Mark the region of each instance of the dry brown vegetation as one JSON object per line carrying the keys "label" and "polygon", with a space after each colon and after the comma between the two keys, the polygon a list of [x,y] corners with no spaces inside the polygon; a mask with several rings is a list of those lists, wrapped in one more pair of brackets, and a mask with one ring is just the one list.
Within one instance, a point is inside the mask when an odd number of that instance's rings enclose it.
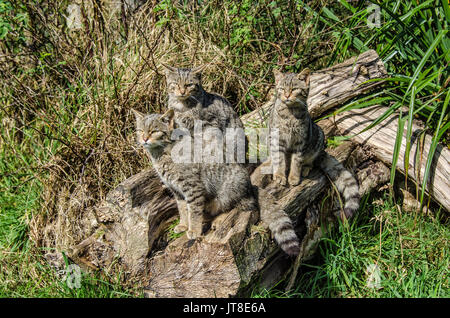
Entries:
{"label": "dry brown vegetation", "polygon": [[[41,212],[31,223],[31,235],[39,245],[66,248],[86,237],[96,220],[91,208],[121,181],[148,165],[148,160],[135,144],[133,129],[134,121],[128,110],[135,108],[144,112],[161,112],[165,107],[166,95],[161,63],[185,66],[209,64],[204,73],[204,86],[227,97],[240,113],[259,107],[270,95],[273,67],[320,66],[324,62],[316,57],[328,49],[328,42],[319,42],[314,49],[314,64],[307,63],[309,51],[300,59],[294,55],[293,47],[304,46],[310,40],[308,27],[301,26],[286,33],[281,33],[276,45],[265,39],[267,30],[253,30],[256,40],[235,34],[226,36],[235,20],[240,18],[239,10],[233,5],[225,6],[212,2],[207,7],[183,6],[162,7],[154,2],[148,2],[133,12],[115,10],[107,3],[92,1],[82,2],[82,28],[74,30],[67,29],[63,15],[65,3],[44,2],[40,5],[26,4],[25,8],[30,18],[30,27],[23,30],[23,42],[18,52],[3,45],[1,91],[7,101],[4,121],[14,127],[15,135],[11,137],[25,140],[31,153],[35,175],[43,186]],[[273,14],[269,6],[261,4],[258,10],[269,19]],[[273,20],[275,27],[284,28],[280,21]],[[234,18],[226,10],[237,9]]]}

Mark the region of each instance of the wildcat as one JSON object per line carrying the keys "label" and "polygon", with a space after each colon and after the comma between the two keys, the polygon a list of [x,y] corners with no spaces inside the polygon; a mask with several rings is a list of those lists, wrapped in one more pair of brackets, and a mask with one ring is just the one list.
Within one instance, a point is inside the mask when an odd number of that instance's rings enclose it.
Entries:
{"label": "wildcat", "polygon": [[[194,239],[201,236],[203,219],[206,214],[213,216],[226,212],[236,207],[244,211],[252,212],[257,211],[257,204],[248,173],[245,167],[237,163],[228,164],[208,163],[175,163],[172,158],[171,152],[176,142],[171,138],[174,128],[174,110],[168,110],[164,115],[154,114],[145,115],[133,109],[136,119],[137,137],[138,143],[144,147],[149,154],[154,168],[162,181],[173,193],[176,199],[180,215],[180,223],[175,227],[174,232],[179,233],[186,231],[189,239]],[[296,255],[299,251],[299,242],[288,217],[289,225],[279,221],[269,225],[276,239],[284,251],[290,255]],[[264,216],[260,216],[264,220],[272,221]]]}
{"label": "wildcat", "polygon": [[244,163],[248,145],[243,131],[244,127],[242,122],[237,114],[227,99],[217,94],[206,92],[202,86],[202,71],[205,66],[201,66],[193,68],[177,68],[163,64],[165,71],[168,93],[168,108],[175,110],[175,122],[179,127],[186,128],[192,133],[194,128],[194,122],[201,119],[203,127],[214,127],[219,128],[224,135],[227,128],[237,128],[237,135],[234,135],[233,140],[236,140],[234,150],[236,155],[235,160],[240,163]]}
{"label": "wildcat", "polygon": [[175,229],[176,233],[187,231],[188,239],[194,239],[202,235],[202,226],[205,210],[212,216],[228,211],[237,206],[244,211],[253,211],[257,209],[247,171],[240,164],[196,163],[177,163],[173,161],[171,152],[176,142],[171,138],[174,127],[174,110],[169,110],[164,115],[154,114],[145,115],[133,109],[136,118],[137,140],[149,153],[153,166],[163,183],[174,193],[180,213],[180,222]]}
{"label": "wildcat", "polygon": [[277,128],[279,133],[278,146],[274,137],[270,142],[270,156],[273,167],[273,180],[282,185],[288,183],[292,186],[298,185],[302,176],[306,177],[314,165],[318,166],[329,176],[345,199],[344,212],[346,218],[350,218],[359,207],[359,191],[357,182],[350,172],[343,167],[336,159],[325,152],[325,138],[322,129],[313,122],[308,111],[307,102],[310,72],[308,68],[299,73],[284,73],[274,70],[276,96],[275,103],[270,115],[269,124],[270,129]]}

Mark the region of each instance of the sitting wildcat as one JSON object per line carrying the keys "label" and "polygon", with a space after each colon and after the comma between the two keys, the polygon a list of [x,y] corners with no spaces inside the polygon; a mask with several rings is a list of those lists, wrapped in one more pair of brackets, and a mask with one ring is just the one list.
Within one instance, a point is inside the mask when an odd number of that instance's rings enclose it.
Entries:
{"label": "sitting wildcat", "polygon": [[346,218],[350,218],[359,207],[359,193],[357,181],[336,159],[325,152],[325,138],[322,129],[313,122],[308,111],[307,102],[309,87],[309,79],[310,71],[306,69],[299,74],[291,73],[284,73],[274,70],[276,90],[276,96],[275,103],[269,118],[269,129],[278,129],[278,144],[273,137],[269,144],[273,170],[273,181],[285,186],[287,182],[292,186],[299,185],[301,176],[306,177],[314,165],[318,166],[329,176],[345,199],[344,212]]}
{"label": "sitting wildcat", "polygon": [[171,152],[176,142],[171,138],[174,127],[174,110],[169,110],[163,115],[155,114],[145,115],[133,109],[136,118],[137,134],[138,141],[148,151],[154,168],[164,184],[172,191],[176,199],[180,215],[180,222],[175,229],[176,233],[187,231],[188,239],[194,239],[202,235],[202,225],[205,212],[213,216],[230,210],[236,206],[243,211],[253,211],[257,210],[251,187],[250,180],[246,169],[238,164],[201,163],[175,163],[172,158]]}
{"label": "sitting wildcat", "polygon": [[[187,230],[188,239],[198,238],[202,233],[202,223],[206,213],[212,216],[229,211],[236,207],[242,211],[251,213],[257,211],[257,206],[248,173],[244,166],[236,163],[232,164],[216,163],[175,163],[172,158],[171,151],[177,142],[171,139],[174,128],[174,110],[167,111],[164,115],[154,114],[145,115],[133,109],[136,118],[137,136],[138,143],[148,151],[153,166],[163,183],[172,191],[176,199],[180,217],[180,223],[175,227],[174,232],[179,233]],[[267,224],[273,232],[275,238],[285,252],[290,255],[297,255],[299,251],[299,241],[293,229],[290,219],[282,210],[277,210],[275,206],[264,210],[270,212],[270,216],[265,212],[261,217]],[[274,215],[280,216],[273,220]]]}
{"label": "sitting wildcat", "polygon": [[166,80],[169,97],[168,104],[169,109],[175,110],[175,122],[181,127],[192,130],[194,126],[194,120],[202,120],[205,125],[216,127],[220,129],[224,132],[226,128],[243,128],[243,124],[238,115],[231,106],[227,99],[219,95],[205,91],[202,85],[202,71],[205,66],[201,66],[193,68],[177,68],[162,64],[166,70]]}
{"label": "sitting wildcat", "polygon": [[[175,113],[175,122],[179,127],[188,129],[192,135],[194,131],[194,122],[200,120],[204,128],[209,127],[218,128],[225,135],[227,128],[232,128],[237,129],[237,134],[233,137],[235,141],[234,146],[234,162],[245,163],[245,154],[248,149],[247,141],[244,134],[244,127],[241,120],[227,99],[219,95],[205,91],[202,85],[202,71],[205,66],[190,68],[177,68],[162,64],[166,70],[166,80],[168,92],[168,105],[169,109],[173,109]],[[230,163],[231,157],[228,159]]]}

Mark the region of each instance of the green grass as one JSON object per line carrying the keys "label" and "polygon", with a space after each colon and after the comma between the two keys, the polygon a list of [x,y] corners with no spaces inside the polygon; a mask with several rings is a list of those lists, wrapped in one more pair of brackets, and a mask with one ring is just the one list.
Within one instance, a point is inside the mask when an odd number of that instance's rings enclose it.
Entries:
{"label": "green grass", "polygon": [[23,297],[46,298],[60,297],[63,298],[102,298],[135,297],[143,297],[142,292],[138,290],[128,290],[123,287],[118,277],[106,277],[97,272],[95,274],[82,272],[79,286],[72,285],[65,279],[66,275],[62,270],[57,270],[49,266],[42,257],[40,251],[30,248],[26,248],[22,250],[15,252],[4,250],[0,251],[0,297]]}
{"label": "green grass", "polygon": [[[41,185],[33,176],[22,173],[23,161],[27,159],[8,155],[4,149],[12,144],[0,143],[0,150],[0,293],[0,297],[103,297],[107,298],[114,297],[137,297],[142,296],[142,292],[138,290],[128,290],[121,286],[120,277],[110,277],[103,273],[91,273],[83,272],[80,279],[80,288],[70,288],[61,269],[52,268],[42,256],[44,251],[35,247],[28,237],[29,231],[28,224],[34,211],[39,209]],[[17,152],[21,150],[21,145],[13,145]],[[33,140],[25,139],[23,144],[29,144]]]}
{"label": "green grass", "polygon": [[[365,198],[357,216],[347,225],[341,224],[337,227],[329,229],[327,233],[320,241],[318,255],[312,260],[301,265],[294,290],[285,293],[280,287],[267,290],[257,288],[253,293],[252,297],[371,297],[376,298],[391,297],[441,297],[446,298],[450,297],[449,275],[450,267],[449,247],[450,237],[450,228],[434,217],[421,215],[416,223],[415,214],[402,211],[393,203],[387,191],[381,198],[376,200]],[[371,270],[376,265],[379,271],[379,284],[371,288],[367,283]],[[280,282],[281,287],[285,282]]]}
{"label": "green grass", "polygon": [[[80,288],[71,288],[64,279],[65,275],[57,269],[50,266],[43,257],[42,250],[36,248],[28,238],[28,227],[27,223],[33,210],[35,210],[40,195],[38,185],[32,182],[14,187],[15,191],[11,192],[2,191],[0,197],[0,297],[107,297],[133,297],[142,296],[140,290],[128,290],[121,286],[120,277],[109,277],[101,273],[91,273],[83,272],[80,279]],[[5,184],[11,187],[14,183],[13,178],[3,177],[1,181],[2,188]]]}
{"label": "green grass", "polygon": [[[9,127],[6,123],[0,129],[0,289],[0,297],[138,297],[143,295],[139,289],[133,290],[122,287],[120,277],[111,277],[102,272],[94,273],[82,272],[79,288],[70,288],[61,269],[52,268],[43,257],[43,248],[36,248],[34,243],[29,239],[29,223],[34,212],[38,210],[41,202],[42,185],[31,167],[35,166],[36,160],[47,160],[52,152],[46,152],[46,148],[36,147],[34,138],[30,130],[24,129],[22,138],[17,138],[18,131],[13,127]],[[66,260],[66,269],[70,261]]]}

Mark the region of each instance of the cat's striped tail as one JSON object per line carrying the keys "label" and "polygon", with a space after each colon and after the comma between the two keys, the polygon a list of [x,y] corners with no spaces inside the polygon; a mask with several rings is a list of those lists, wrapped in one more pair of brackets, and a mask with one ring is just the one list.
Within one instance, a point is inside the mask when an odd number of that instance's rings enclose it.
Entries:
{"label": "cat's striped tail", "polygon": [[[284,252],[291,256],[295,256],[299,254],[300,248],[300,243],[298,238],[294,230],[293,224],[290,218],[275,202],[275,199],[271,205],[269,206],[260,207],[260,217],[263,224],[269,228],[275,240]],[[272,195],[268,193],[264,196]],[[265,191],[260,189],[257,191]]]}
{"label": "cat's striped tail", "polygon": [[344,214],[347,219],[354,215],[357,210],[358,210],[360,197],[359,194],[359,189],[357,181],[351,173],[335,158],[324,151],[323,150],[323,154],[318,163],[320,167],[330,178],[335,185],[337,189],[342,196],[344,200]]}

